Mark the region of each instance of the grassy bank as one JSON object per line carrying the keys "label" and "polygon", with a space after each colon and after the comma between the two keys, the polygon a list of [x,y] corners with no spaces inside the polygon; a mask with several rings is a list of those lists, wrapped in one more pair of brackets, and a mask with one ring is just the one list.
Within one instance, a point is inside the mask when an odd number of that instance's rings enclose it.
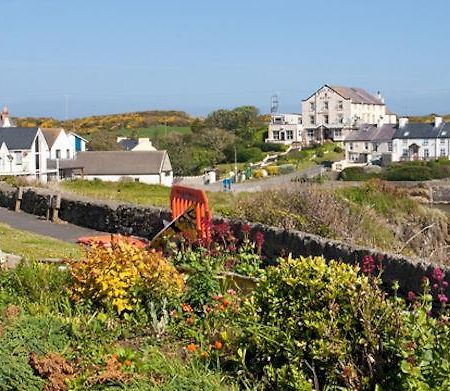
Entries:
{"label": "grassy bank", "polygon": [[170,134],[174,133],[183,134],[187,134],[191,133],[191,128],[188,126],[174,126],[156,125],[158,126],[142,127],[135,129],[123,128],[118,130],[117,133],[119,136],[132,137],[146,137],[152,139],[159,137],[164,137]]}
{"label": "grassy bank", "polygon": [[16,230],[5,224],[0,224],[0,246],[1,250],[7,253],[12,253],[23,257],[30,260],[39,260],[49,258],[61,258],[78,259],[81,257],[82,253],[80,246],[68,243],[40,235],[34,234],[26,231]]}
{"label": "grassy bank", "polygon": [[[96,181],[77,180],[71,181],[61,182],[60,186],[65,191],[71,192],[83,196],[99,199],[123,202],[132,203],[140,205],[150,205],[168,208],[170,207],[170,188],[157,185],[149,185],[141,183],[131,182],[110,182]],[[225,215],[230,215],[232,211],[233,195],[228,193],[214,192],[207,192],[210,205],[214,213]]]}

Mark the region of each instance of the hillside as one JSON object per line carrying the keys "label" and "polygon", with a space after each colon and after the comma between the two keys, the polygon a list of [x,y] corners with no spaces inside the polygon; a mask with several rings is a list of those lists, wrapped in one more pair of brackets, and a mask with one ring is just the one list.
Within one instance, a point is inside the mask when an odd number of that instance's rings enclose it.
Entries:
{"label": "hillside", "polygon": [[88,136],[99,131],[108,131],[116,133],[120,133],[124,130],[138,129],[155,127],[163,125],[170,127],[189,127],[195,119],[188,114],[180,111],[146,111],[142,112],[137,112],[92,116],[81,118],[62,121],[53,118],[43,117],[34,118],[30,117],[20,118],[12,118],[18,126],[62,127],[68,130],[72,129],[81,135]]}

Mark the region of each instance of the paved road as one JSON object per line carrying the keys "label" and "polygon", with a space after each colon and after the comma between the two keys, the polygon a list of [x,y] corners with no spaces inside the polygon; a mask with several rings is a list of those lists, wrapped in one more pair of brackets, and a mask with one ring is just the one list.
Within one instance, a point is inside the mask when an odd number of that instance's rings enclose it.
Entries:
{"label": "paved road", "polygon": [[106,234],[97,231],[67,223],[53,223],[37,216],[22,212],[14,212],[5,208],[0,208],[0,223],[4,223],[14,228],[31,232],[55,238],[66,242],[75,243],[79,237]]}
{"label": "paved road", "polygon": [[[251,192],[275,189],[290,186],[293,184],[292,179],[296,177],[304,177],[311,178],[319,175],[323,172],[325,172],[325,168],[322,166],[315,166],[310,168],[295,172],[290,174],[282,175],[256,180],[250,180],[245,182],[234,184],[232,186],[232,192]],[[212,184],[208,185],[189,183],[188,186],[214,192],[223,191],[223,186],[221,181]]]}

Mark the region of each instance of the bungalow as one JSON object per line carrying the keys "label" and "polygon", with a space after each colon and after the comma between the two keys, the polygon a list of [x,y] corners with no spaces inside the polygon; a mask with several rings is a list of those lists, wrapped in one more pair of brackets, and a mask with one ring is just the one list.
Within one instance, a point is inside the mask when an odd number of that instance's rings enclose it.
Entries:
{"label": "bungalow", "polygon": [[392,145],[393,143],[392,157],[392,161],[428,160],[438,158],[449,158],[450,154],[450,123],[444,123],[442,117],[435,117],[434,123],[409,123],[408,118],[400,118],[398,128],[393,136]]}
{"label": "bungalow", "polygon": [[60,169],[63,173],[63,177],[68,178],[73,178],[78,177],[90,180],[96,179],[106,181],[119,181],[124,178],[129,178],[137,182],[141,182],[149,184],[158,184],[166,186],[171,186],[173,182],[173,172],[169,157],[166,151],[90,151],[88,152],[79,152],[74,160],[64,160],[60,162]]}
{"label": "bungalow", "polygon": [[49,175],[56,175],[56,170],[49,170],[47,166],[47,158],[49,151],[48,145],[42,132],[38,127],[29,128],[21,127],[0,127],[0,175],[11,175],[40,180],[46,183]]}

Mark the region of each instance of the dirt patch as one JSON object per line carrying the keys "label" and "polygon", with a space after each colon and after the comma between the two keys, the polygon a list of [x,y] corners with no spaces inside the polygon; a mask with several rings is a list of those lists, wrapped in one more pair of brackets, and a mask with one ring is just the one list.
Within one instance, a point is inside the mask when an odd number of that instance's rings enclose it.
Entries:
{"label": "dirt patch", "polygon": [[118,360],[116,354],[107,361],[105,370],[98,370],[96,374],[90,377],[87,381],[89,385],[102,384],[114,383],[118,382],[123,383],[127,383],[131,378],[131,374],[125,373],[122,369],[122,363]]}
{"label": "dirt patch", "polygon": [[39,357],[36,353],[31,353],[29,359],[29,363],[37,375],[48,380],[48,381],[44,388],[44,391],[64,391],[68,390],[67,380],[73,378],[75,372],[71,365],[60,355],[56,353],[49,353],[44,356]]}
{"label": "dirt patch", "polygon": [[12,304],[10,304],[6,306],[2,314],[4,319],[9,320],[13,320],[20,316],[21,312],[21,308],[16,305]]}

